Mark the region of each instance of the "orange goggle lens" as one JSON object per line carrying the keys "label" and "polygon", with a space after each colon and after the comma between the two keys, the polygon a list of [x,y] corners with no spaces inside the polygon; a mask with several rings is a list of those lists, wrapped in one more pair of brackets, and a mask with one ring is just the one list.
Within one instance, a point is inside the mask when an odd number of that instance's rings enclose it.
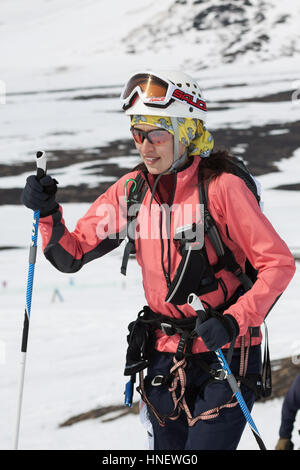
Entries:
{"label": "orange goggle lens", "polygon": [[125,101],[138,86],[145,97],[146,98],[165,98],[168,90],[169,84],[160,78],[150,74],[137,74],[132,77],[127,84],[126,88],[123,93],[122,99]]}

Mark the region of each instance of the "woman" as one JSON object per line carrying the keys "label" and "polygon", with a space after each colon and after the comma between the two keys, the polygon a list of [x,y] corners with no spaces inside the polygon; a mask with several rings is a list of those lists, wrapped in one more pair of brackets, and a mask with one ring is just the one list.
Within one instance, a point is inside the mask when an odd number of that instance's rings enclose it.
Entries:
{"label": "woman", "polygon": [[[139,371],[140,381],[139,389],[153,428],[155,449],[211,449],[236,449],[245,425],[245,420],[220,369],[213,351],[222,347],[239,382],[244,397],[250,410],[255,400],[255,380],[261,372],[261,334],[259,328],[268,312],[287,286],[295,271],[294,260],[288,248],[262,213],[255,197],[241,178],[232,174],[229,156],[221,152],[213,152],[213,138],[205,127],[206,105],[197,82],[182,72],[169,71],[157,74],[145,72],[132,75],[122,93],[123,108],[131,121],[131,132],[142,161],[141,165],[121,178],[95,201],[71,234],[67,229],[62,214],[62,207],[55,201],[56,181],[47,176],[38,182],[34,176],[29,176],[21,198],[27,207],[41,211],[40,228],[45,256],[58,269],[64,272],[76,272],[84,264],[109,252],[120,244],[126,231],[130,229],[129,243],[124,253],[122,272],[126,274],[126,263],[134,244],[137,262],[141,267],[145,294],[148,304],[129,327],[130,333],[125,374],[133,377]],[[196,313],[186,300],[191,292],[196,293],[206,307],[210,319],[196,326]],[[246,265],[249,261],[257,273],[254,284],[246,273]],[[133,201],[140,203],[139,210],[129,215]],[[143,371],[146,367],[148,376],[143,380]]]}

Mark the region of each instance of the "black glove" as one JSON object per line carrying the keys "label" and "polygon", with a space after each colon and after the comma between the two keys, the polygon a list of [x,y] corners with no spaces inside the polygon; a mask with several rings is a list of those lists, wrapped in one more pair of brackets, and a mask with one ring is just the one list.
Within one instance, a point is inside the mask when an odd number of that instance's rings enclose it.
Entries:
{"label": "black glove", "polygon": [[214,351],[220,348],[238,336],[239,332],[239,327],[237,322],[234,317],[228,314],[222,315],[217,313],[216,315],[203,322],[202,324],[198,325],[195,331],[203,340],[208,350]]}
{"label": "black glove", "polygon": [[55,194],[57,191],[57,186],[58,182],[54,179],[47,175],[38,180],[35,175],[32,175],[27,178],[25,187],[22,192],[21,198],[21,202],[27,207],[33,210],[40,210],[40,217],[45,217],[53,213],[58,209],[58,205],[55,199]]}

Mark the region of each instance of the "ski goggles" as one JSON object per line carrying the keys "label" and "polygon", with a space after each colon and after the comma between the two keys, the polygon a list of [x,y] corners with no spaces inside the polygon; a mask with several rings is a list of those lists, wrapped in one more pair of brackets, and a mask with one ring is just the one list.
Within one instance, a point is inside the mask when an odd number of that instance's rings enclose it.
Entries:
{"label": "ski goggles", "polygon": [[146,138],[151,144],[156,145],[160,145],[165,143],[172,138],[172,134],[170,134],[167,130],[159,129],[155,129],[148,131],[142,131],[142,130],[131,127],[131,132],[135,142],[138,144],[142,144]]}
{"label": "ski goggles", "polygon": [[168,80],[160,78],[156,75],[149,73],[137,73],[131,77],[122,92],[121,97],[124,112],[134,104],[134,101],[139,97],[145,105],[154,107],[165,108],[169,106],[175,100],[195,107],[203,111],[207,111],[206,102],[202,99],[197,98],[192,94],[185,92]]}

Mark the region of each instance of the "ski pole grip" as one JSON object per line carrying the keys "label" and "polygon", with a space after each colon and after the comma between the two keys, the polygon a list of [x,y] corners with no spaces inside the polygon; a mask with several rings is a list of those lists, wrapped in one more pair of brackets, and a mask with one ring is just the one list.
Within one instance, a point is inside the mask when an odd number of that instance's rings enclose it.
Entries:
{"label": "ski pole grip", "polygon": [[209,315],[208,314],[205,310],[203,306],[201,301],[197,295],[193,293],[191,293],[188,297],[188,303],[194,310],[197,314],[198,319],[200,323],[200,324],[204,322],[209,319]]}
{"label": "ski pole grip", "polygon": [[37,171],[36,175],[38,180],[40,180],[46,173],[47,160],[46,153],[43,151],[38,151],[36,154],[36,161]]}

